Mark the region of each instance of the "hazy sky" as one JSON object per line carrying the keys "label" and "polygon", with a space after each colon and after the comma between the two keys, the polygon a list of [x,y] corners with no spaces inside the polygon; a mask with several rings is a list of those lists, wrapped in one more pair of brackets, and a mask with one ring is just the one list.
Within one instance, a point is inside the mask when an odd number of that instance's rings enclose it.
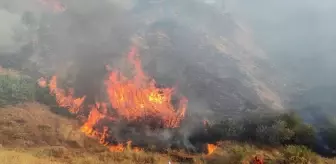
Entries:
{"label": "hazy sky", "polygon": [[9,13],[8,11],[4,10],[0,10],[0,19],[2,23],[0,27],[0,48],[7,48],[13,45],[14,40],[12,39],[13,33],[14,33],[13,28],[15,25],[19,25],[21,23],[20,16],[15,14]]}
{"label": "hazy sky", "polygon": [[275,0],[256,0],[252,1],[246,0],[237,0],[235,4],[230,6],[232,11],[239,15],[243,19],[253,28],[255,38],[260,46],[262,47],[278,66],[280,69],[284,69],[290,76],[308,85],[318,86],[323,85],[336,85],[336,79],[334,73],[336,70],[336,16],[336,1],[330,0],[325,0],[321,1],[315,0],[283,0],[279,1]]}
{"label": "hazy sky", "polygon": [[[333,74],[336,69],[336,16],[336,1],[332,0],[325,0],[321,1],[315,0],[241,0],[224,0],[227,10],[237,15],[249,25],[254,30],[254,36],[258,43],[266,52],[277,66],[285,72],[292,78],[308,85],[316,86],[323,85],[335,85],[336,79]],[[30,11],[39,12],[44,11],[38,0],[0,0],[0,19],[3,23],[0,27],[0,51],[9,50],[13,48],[13,38],[14,30],[24,31],[24,27],[21,23],[20,16],[24,11]],[[130,8],[134,5],[129,1],[118,2],[123,8]],[[110,2],[116,3],[116,0],[110,0]]]}

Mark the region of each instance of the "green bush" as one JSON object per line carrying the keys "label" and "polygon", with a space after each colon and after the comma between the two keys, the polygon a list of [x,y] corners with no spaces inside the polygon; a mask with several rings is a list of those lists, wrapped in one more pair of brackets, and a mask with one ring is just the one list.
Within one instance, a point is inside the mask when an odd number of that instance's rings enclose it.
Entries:
{"label": "green bush", "polygon": [[0,106],[11,105],[27,101],[31,101],[35,99],[36,86],[34,82],[30,79],[26,77],[18,76],[4,75],[0,75]]}
{"label": "green bush", "polygon": [[230,158],[230,162],[233,163],[241,163],[245,160],[248,159],[249,161],[249,157],[253,157],[252,156],[255,152],[254,147],[247,145],[243,145],[245,146],[236,146],[231,149],[229,153]]}
{"label": "green bush", "polygon": [[281,144],[289,144],[304,145],[310,147],[314,145],[315,143],[316,137],[316,133],[314,129],[311,125],[305,124],[303,121],[297,114],[293,113],[286,113],[279,116],[275,119],[276,118],[269,118],[273,120],[272,123],[271,128],[274,129],[270,132],[268,132],[268,135],[276,135],[278,140],[274,143],[276,144],[280,143]]}
{"label": "green bush", "polygon": [[50,106],[55,106],[57,105],[56,101],[55,96],[54,96],[49,93],[49,89],[48,87],[44,88],[42,88],[38,86],[36,86],[37,88],[35,94],[35,100],[43,104]]}
{"label": "green bush", "polygon": [[293,144],[304,145],[305,145],[311,148],[316,144],[316,135],[317,135],[315,130],[314,130],[313,126],[305,124],[301,124],[293,128],[294,134],[291,140]]}
{"label": "green bush", "polygon": [[66,109],[59,107],[54,96],[49,93],[49,88],[42,88],[38,86],[37,81],[29,77],[25,77],[17,75],[0,74],[0,107],[8,105],[13,105],[26,102],[35,101],[49,106],[51,111],[57,114],[69,117],[73,117],[71,113]]}
{"label": "green bush", "polygon": [[282,163],[289,164],[317,164],[321,163],[321,159],[314,153],[311,150],[304,146],[287,146],[283,151],[283,159]]}
{"label": "green bush", "polygon": [[50,94],[49,89],[48,87],[44,88],[42,88],[36,85],[37,87],[35,94],[35,101],[40,102],[38,103],[44,104],[50,107],[50,111],[56,114],[61,115],[67,117],[73,118],[75,116],[69,112],[66,108],[61,107],[57,104],[56,99],[54,95]]}
{"label": "green bush", "polygon": [[262,124],[258,125],[256,132],[256,140],[259,142],[274,145],[278,145],[282,143],[291,139],[291,137],[293,137],[295,132],[288,128],[286,122],[282,120],[278,120],[273,123],[269,125],[264,125]]}
{"label": "green bush", "polygon": [[224,120],[220,123],[212,126],[208,131],[210,134],[212,136],[219,140],[233,139],[242,141],[255,142],[263,144],[267,144],[276,146],[281,145],[291,144],[304,145],[310,147],[314,145],[316,138],[314,129],[310,125],[306,124],[296,115],[292,113],[288,113],[284,114],[281,114],[277,116],[248,116],[242,119],[238,120]]}
{"label": "green bush", "polygon": [[1,75],[0,73],[0,106],[10,105],[14,105],[19,103],[33,101],[37,101],[41,103],[45,104],[49,106],[57,106],[55,99],[55,97],[50,94],[49,93],[49,89],[47,88],[42,88],[37,85],[36,80],[33,79],[28,77],[8,75],[7,74]]}

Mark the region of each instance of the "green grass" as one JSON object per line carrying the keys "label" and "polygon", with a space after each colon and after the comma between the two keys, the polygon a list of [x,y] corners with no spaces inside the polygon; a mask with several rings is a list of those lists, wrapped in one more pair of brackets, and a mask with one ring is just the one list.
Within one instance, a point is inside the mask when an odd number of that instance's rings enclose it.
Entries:
{"label": "green grass", "polygon": [[35,101],[49,106],[51,111],[60,115],[68,117],[73,117],[69,111],[65,109],[58,106],[53,95],[49,94],[49,88],[42,88],[37,85],[37,80],[35,80],[26,76],[22,76],[18,74],[13,74],[5,73],[7,74],[2,73],[0,76],[0,107],[2,107],[10,105],[14,105],[27,102],[33,102]]}

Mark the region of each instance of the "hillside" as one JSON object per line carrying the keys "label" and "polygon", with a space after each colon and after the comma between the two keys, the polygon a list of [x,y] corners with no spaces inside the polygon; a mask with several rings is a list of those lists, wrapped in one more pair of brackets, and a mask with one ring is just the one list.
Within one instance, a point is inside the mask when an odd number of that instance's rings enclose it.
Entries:
{"label": "hillside", "polygon": [[116,163],[159,164],[167,164],[169,160],[173,163],[193,163],[198,164],[202,163],[215,164],[224,164],[247,163],[253,160],[257,156],[263,158],[266,163],[306,163],[309,161],[314,164],[323,163],[333,164],[336,160],[326,159],[320,157],[309,151],[298,147],[276,148],[256,146],[252,144],[225,141],[220,143],[211,155],[188,155],[182,151],[180,152],[158,153],[125,151],[127,152],[110,152],[104,147],[98,144],[97,142],[85,137],[82,133],[78,131],[75,120],[68,119],[50,112],[47,106],[36,103],[26,103],[19,105],[0,109],[0,114],[2,118],[0,126],[0,140],[2,144],[0,151],[0,159],[3,164],[42,164],[46,163],[57,164],[112,164]]}
{"label": "hillside", "polygon": [[168,156],[164,155],[145,153],[134,154],[130,153],[111,153],[104,147],[94,140],[87,138],[84,134],[80,132],[76,120],[69,119],[55,114],[50,111],[49,107],[36,103],[25,103],[20,105],[7,107],[0,109],[0,114],[2,118],[0,125],[0,141],[1,145],[0,154],[0,159],[3,164],[24,164],[55,163],[62,163],[87,164],[106,163],[107,161],[111,163],[130,163],[156,163],[160,161],[166,161],[167,164]]}
{"label": "hillside", "polygon": [[[127,7],[123,8],[124,3],[108,0],[96,2],[73,0],[72,2],[62,1],[67,10],[54,12],[47,10],[48,3],[44,5],[38,5],[31,9],[28,5],[21,16],[23,26],[27,29],[26,33],[15,33],[14,37],[30,38],[24,46],[18,47],[18,51],[7,53],[1,53],[0,65],[7,67],[13,67],[26,71],[32,76],[58,74],[67,81],[71,81],[75,87],[75,91],[79,94],[89,96],[91,100],[100,96],[101,82],[105,74],[104,66],[109,65],[125,71],[123,54],[132,46],[137,46],[146,72],[160,84],[168,86],[178,86],[178,90],[187,96],[194,107],[189,109],[198,115],[199,108],[208,108],[207,113],[214,113],[210,117],[223,112],[235,114],[242,111],[263,108],[281,109],[285,108],[283,102],[285,98],[282,94],[280,77],[276,73],[266,55],[254,42],[254,38],[250,30],[229,13],[224,13],[205,4],[200,1],[189,0],[183,1],[174,0],[154,1],[146,0],[140,3],[135,0],[124,2],[133,4],[132,8]],[[34,10],[41,7],[47,11],[41,13]],[[57,2],[51,0],[49,6]],[[12,9],[17,13],[23,12]]]}
{"label": "hillside", "polygon": [[[3,13],[11,15],[6,21],[10,23],[1,34],[6,39],[0,47],[0,140],[0,161],[6,164],[25,163],[30,164],[41,163],[84,164],[127,163],[154,164],[158,163],[223,164],[249,163],[256,164],[272,163],[287,164],[309,164],[336,163],[333,158],[336,154],[336,121],[329,111],[334,108],[332,97],[335,92],[327,87],[319,93],[315,89],[300,96],[300,87],[288,91],[287,84],[296,83],[285,77],[278,71],[269,57],[257,43],[252,30],[233,14],[222,10],[226,3],[215,6],[200,0],[110,0],[28,0],[24,2],[17,0],[4,0],[0,4],[0,18]],[[313,102],[326,104],[323,108],[311,106],[310,102],[316,96],[320,97]],[[298,93],[297,97],[288,96],[289,92]],[[302,104],[307,104],[309,109],[301,109]],[[299,109],[287,109],[291,107]]]}
{"label": "hillside", "polygon": [[[46,163],[63,164],[103,164],[108,163],[112,164],[116,163],[159,164],[165,164],[169,162],[175,163],[216,164],[227,164],[246,163],[253,162],[256,158],[261,159],[266,163],[295,163],[299,164],[304,163],[312,163],[316,164],[323,163],[331,164],[335,162],[334,160],[321,157],[302,146],[271,146],[267,144],[259,144],[242,141],[224,140],[211,144],[201,153],[194,153],[188,152],[182,149],[168,149],[164,151],[155,151],[155,149],[146,148],[145,150],[137,151],[128,147],[123,152],[110,152],[107,147],[100,144],[97,140],[87,137],[84,133],[80,131],[80,122],[76,119],[68,114],[63,113],[61,108],[54,109],[53,105],[49,102],[49,106],[43,105],[37,102],[42,100],[37,98],[38,94],[35,94],[35,100],[29,100],[29,97],[25,97],[29,102],[23,101],[9,105],[5,105],[0,108],[0,115],[2,119],[0,122],[0,159],[3,164],[42,164]],[[20,95],[25,94],[25,90],[13,90],[12,86],[7,84],[15,84],[15,81],[20,75],[13,70],[8,77],[8,71],[2,70],[1,79],[11,80],[11,83],[4,83],[4,80],[0,81],[3,87],[2,94],[4,94],[5,88],[13,94]],[[218,131],[215,126],[209,129],[209,134]],[[9,104],[13,100],[0,98],[0,100]],[[232,123],[231,128],[237,128]],[[27,87],[28,83],[21,87]],[[49,95],[43,95],[45,99]]]}

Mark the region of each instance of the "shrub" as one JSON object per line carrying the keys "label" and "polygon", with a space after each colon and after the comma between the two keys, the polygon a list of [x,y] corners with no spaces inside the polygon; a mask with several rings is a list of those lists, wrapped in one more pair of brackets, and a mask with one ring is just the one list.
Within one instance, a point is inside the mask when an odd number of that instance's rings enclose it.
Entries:
{"label": "shrub", "polygon": [[230,155],[229,158],[231,163],[241,163],[245,161],[248,161],[252,154],[256,153],[255,152],[254,148],[248,145],[244,145],[246,146],[237,146],[233,147],[230,151]]}
{"label": "shrub", "polygon": [[286,122],[285,122],[281,120],[278,120],[276,121],[270,125],[264,125],[262,124],[257,127],[256,134],[257,138],[256,138],[258,142],[274,145],[278,145],[288,140],[290,140],[294,133],[291,129],[288,128]]}
{"label": "shrub", "polygon": [[72,115],[65,109],[59,107],[56,102],[55,97],[50,94],[49,93],[49,89],[47,88],[42,88],[37,85],[36,80],[35,80],[31,78],[18,75],[4,74],[0,74],[0,107],[2,107],[8,105],[13,105],[29,101],[36,101],[49,106],[51,107],[51,111],[57,114],[63,115],[64,116],[71,117]]}
{"label": "shrub", "polygon": [[12,105],[26,101],[30,101],[34,100],[35,96],[36,87],[32,80],[26,77],[18,76],[4,75],[0,75],[0,106],[8,105]]}
{"label": "shrub", "polygon": [[49,88],[48,87],[44,88],[39,87],[36,83],[35,100],[36,101],[40,103],[44,104],[50,107],[50,109],[53,113],[67,117],[71,117],[69,118],[75,117],[66,109],[61,107],[57,104],[55,96],[50,94],[49,92]]}
{"label": "shrub", "polygon": [[305,145],[311,148],[316,144],[316,132],[312,126],[310,125],[305,124],[301,124],[297,126],[293,129],[294,133],[294,137],[293,135],[292,140],[294,144]]}
{"label": "shrub", "polygon": [[45,104],[51,106],[56,105],[56,100],[54,96],[50,94],[49,93],[49,88],[45,87],[47,88],[42,88],[36,85],[37,88],[35,94],[35,100],[43,104]]}
{"label": "shrub", "polygon": [[317,164],[321,163],[321,159],[314,153],[311,150],[304,146],[288,146],[284,149],[283,154],[283,163],[288,164]]}
{"label": "shrub", "polygon": [[257,142],[263,144],[269,144],[275,146],[290,144],[304,145],[310,147],[311,147],[315,144],[316,136],[313,127],[309,125],[304,123],[296,114],[292,113],[288,113],[275,116],[249,116],[239,120],[224,120],[219,124],[213,125],[209,130],[210,135],[218,140],[226,140],[231,139],[243,141],[253,142]]}

